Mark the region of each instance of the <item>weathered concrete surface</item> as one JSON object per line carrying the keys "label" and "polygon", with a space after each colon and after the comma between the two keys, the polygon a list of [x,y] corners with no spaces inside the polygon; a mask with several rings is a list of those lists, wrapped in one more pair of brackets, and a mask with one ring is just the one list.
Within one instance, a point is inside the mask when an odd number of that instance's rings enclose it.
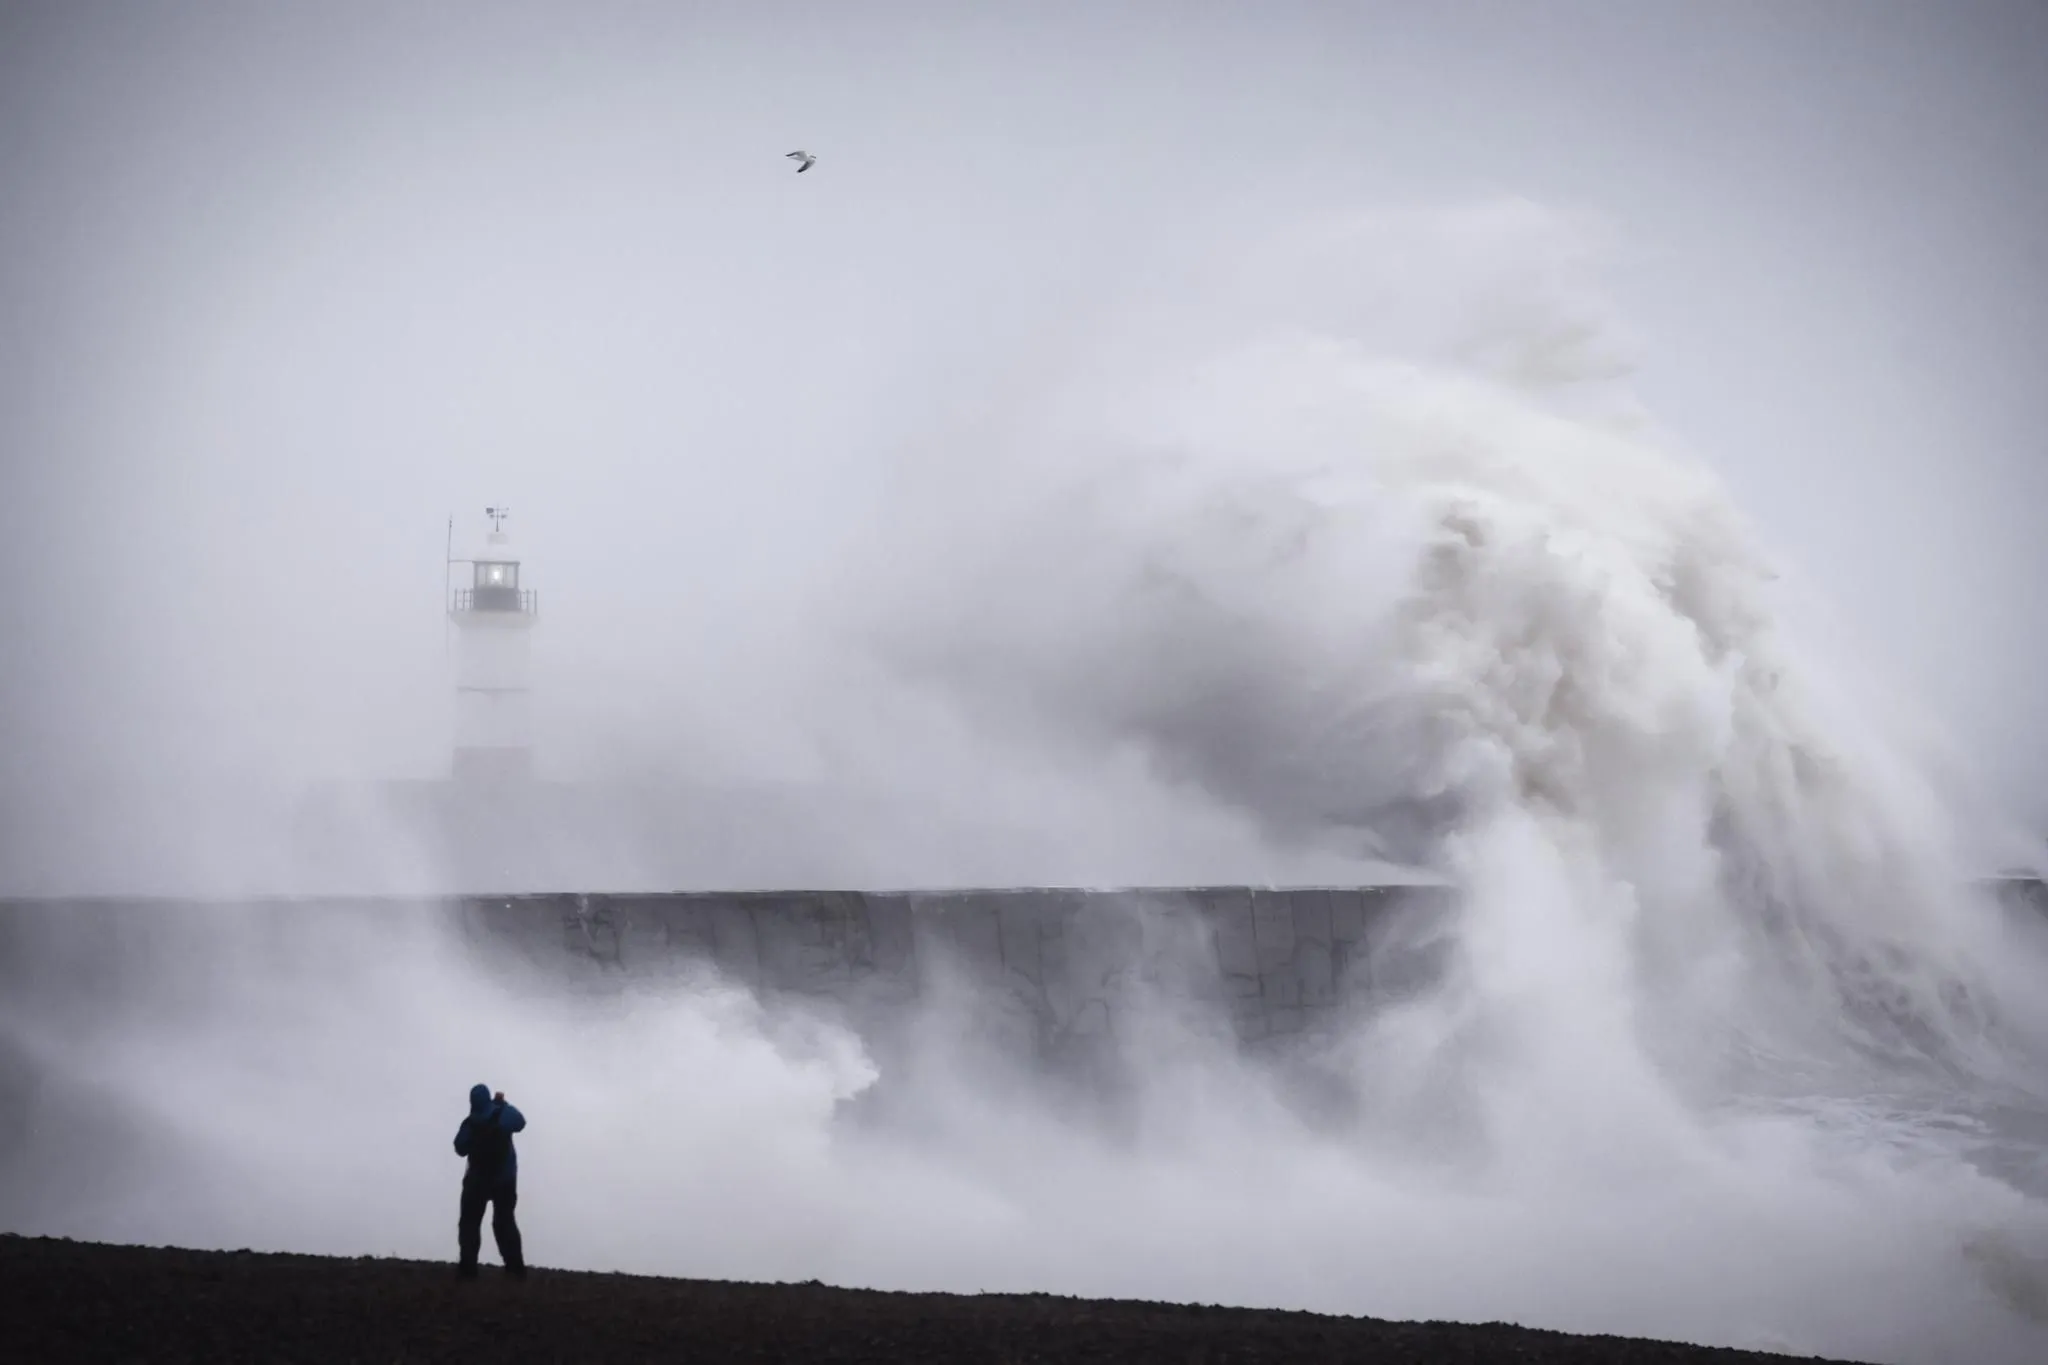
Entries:
{"label": "weathered concrete surface", "polygon": [[1397,996],[1426,984],[1439,973],[1451,900],[1446,887],[1398,886],[1353,888],[1145,888],[1113,891],[1040,889],[875,893],[841,891],[520,896],[465,899],[458,904],[464,930],[481,947],[510,948],[541,964],[561,955],[630,977],[661,976],[701,962],[761,993],[825,997],[868,1009],[912,1002],[953,982],[1015,1001],[1048,1039],[1083,1036],[1109,1028],[1136,988],[1221,1000],[1241,1038],[1252,1040],[1303,1032],[1359,1000]]}
{"label": "weathered concrete surface", "polygon": [[1989,885],[1998,901],[2010,912],[2031,918],[2048,916],[2048,881],[2026,874],[2011,874],[1990,880]]}
{"label": "weathered concrete surface", "polygon": [[[794,891],[479,896],[431,900],[383,898],[320,901],[323,908],[397,925],[423,914],[449,916],[480,956],[516,958],[544,972],[605,982],[653,984],[707,968],[761,995],[835,1001],[875,1023],[953,991],[1007,1011],[1047,1046],[1116,1032],[1123,1014],[1145,996],[1207,1001],[1248,1043],[1314,1032],[1347,1010],[1398,1000],[1426,988],[1446,970],[1455,899],[1449,887],[1405,885],[1380,887],[1031,889],[918,892]],[[199,926],[232,911],[256,937],[287,933],[306,903],[0,902],[0,987],[53,980],[55,941],[27,930],[61,916],[67,923],[60,974],[81,984],[134,972],[155,976],[181,956],[170,948],[181,916]],[[2048,920],[2048,889],[2031,879],[2002,879],[1992,887],[2010,912],[2031,925]]]}

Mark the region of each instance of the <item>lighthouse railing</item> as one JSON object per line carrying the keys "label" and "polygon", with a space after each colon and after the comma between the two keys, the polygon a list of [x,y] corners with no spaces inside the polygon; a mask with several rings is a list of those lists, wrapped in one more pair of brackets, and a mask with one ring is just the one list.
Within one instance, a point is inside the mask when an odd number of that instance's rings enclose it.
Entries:
{"label": "lighthouse railing", "polygon": [[451,593],[449,611],[455,614],[514,614],[537,615],[537,589],[486,588],[458,588]]}

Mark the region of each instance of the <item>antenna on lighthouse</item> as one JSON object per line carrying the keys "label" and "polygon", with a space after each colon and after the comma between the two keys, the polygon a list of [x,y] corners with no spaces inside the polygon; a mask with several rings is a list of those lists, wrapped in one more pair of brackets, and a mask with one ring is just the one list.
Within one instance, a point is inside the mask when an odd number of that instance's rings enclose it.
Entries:
{"label": "antenna on lighthouse", "polygon": [[442,608],[444,623],[444,657],[448,651],[452,621],[450,607],[453,600],[452,587],[452,567],[455,561],[453,553],[454,516],[452,511],[448,517],[444,564],[444,588],[442,600]]}
{"label": "antenna on lighthouse", "polygon": [[503,521],[509,517],[511,510],[507,507],[487,507],[484,514],[492,520],[494,533],[501,531]]}

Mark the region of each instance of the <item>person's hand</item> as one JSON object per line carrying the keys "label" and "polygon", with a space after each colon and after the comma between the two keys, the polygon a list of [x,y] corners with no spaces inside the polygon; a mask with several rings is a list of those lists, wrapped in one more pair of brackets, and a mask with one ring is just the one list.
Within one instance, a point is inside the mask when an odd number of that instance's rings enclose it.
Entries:
{"label": "person's hand", "polygon": [[500,1091],[495,1094],[495,1101],[499,1103],[504,1103],[506,1098],[504,1092]]}

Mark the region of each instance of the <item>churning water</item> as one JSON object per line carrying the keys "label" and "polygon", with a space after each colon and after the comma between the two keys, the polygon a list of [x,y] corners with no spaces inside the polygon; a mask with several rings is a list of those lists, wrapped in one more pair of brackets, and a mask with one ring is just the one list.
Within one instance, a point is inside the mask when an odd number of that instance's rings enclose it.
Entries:
{"label": "churning water", "polygon": [[[314,916],[290,932],[221,925],[151,948],[149,980],[16,993],[5,1022],[25,1075],[58,1076],[13,1149],[9,1223],[80,1235],[446,1255],[454,1210],[449,1138],[471,1081],[504,1086],[530,1115],[521,1210],[537,1262],[909,1287],[1034,1289],[1534,1323],[1903,1362],[2048,1359],[2047,956],[1973,887],[1937,771],[1851,673],[1799,647],[1771,563],[1717,477],[1661,434],[1630,391],[1628,358],[1580,225],[1522,203],[1322,225],[1142,306],[1023,414],[911,468],[869,555],[845,565],[845,620],[892,677],[1053,754],[1135,753],[1166,788],[1248,815],[1275,846],[1426,863],[1465,888],[1453,968],[1436,991],[1365,1019],[1303,1061],[1348,1098],[1337,1119],[1168,1001],[1122,1039],[1125,1121],[1108,1127],[974,1042],[954,1003],[931,1000],[897,1077],[850,1031],[762,1006],[718,982],[591,1005],[490,981],[428,929]],[[902,1092],[884,1116],[856,1122],[846,1106],[884,1078]],[[94,1147],[53,1133],[128,1133]]]}

